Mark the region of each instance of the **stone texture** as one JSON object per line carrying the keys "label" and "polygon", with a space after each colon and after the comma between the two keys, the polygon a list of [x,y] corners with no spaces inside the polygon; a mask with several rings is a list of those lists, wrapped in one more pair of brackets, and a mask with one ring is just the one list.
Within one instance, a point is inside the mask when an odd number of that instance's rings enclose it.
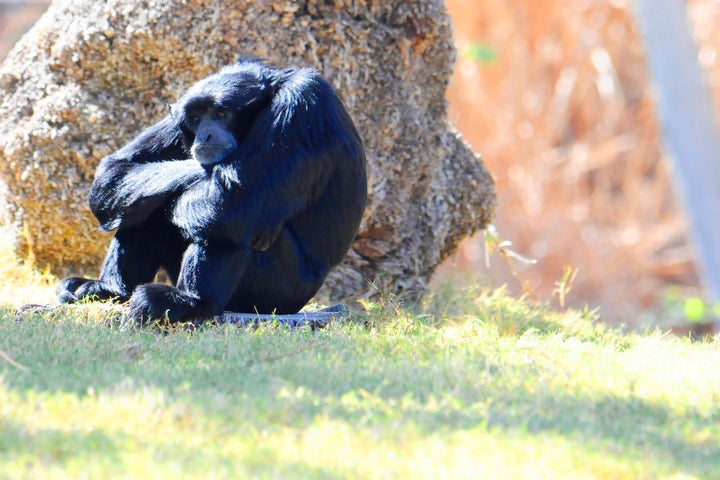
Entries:
{"label": "stone texture", "polygon": [[87,193],[98,161],[164,115],[166,103],[174,102],[191,83],[244,56],[258,57],[278,66],[315,66],[337,87],[365,141],[369,170],[369,205],[357,240],[343,264],[331,274],[322,292],[333,298],[366,296],[376,290],[421,293],[436,266],[453,251],[461,239],[490,222],[495,200],[492,180],[480,161],[447,120],[445,94],[454,59],[451,23],[441,0],[226,1],[108,0],[55,1],[44,16],[8,55],[0,70],[0,189],[0,216],[19,255],[62,275],[72,270],[95,276],[107,244],[87,206]]}

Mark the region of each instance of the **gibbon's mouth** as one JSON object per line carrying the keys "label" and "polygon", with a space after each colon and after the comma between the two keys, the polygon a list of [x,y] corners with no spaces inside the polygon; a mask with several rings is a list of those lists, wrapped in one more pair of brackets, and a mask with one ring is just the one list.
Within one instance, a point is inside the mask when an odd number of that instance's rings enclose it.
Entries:
{"label": "gibbon's mouth", "polygon": [[199,145],[193,145],[191,152],[192,155],[195,160],[204,165],[209,164],[214,164],[223,161],[234,148],[235,147],[231,144],[204,143]]}

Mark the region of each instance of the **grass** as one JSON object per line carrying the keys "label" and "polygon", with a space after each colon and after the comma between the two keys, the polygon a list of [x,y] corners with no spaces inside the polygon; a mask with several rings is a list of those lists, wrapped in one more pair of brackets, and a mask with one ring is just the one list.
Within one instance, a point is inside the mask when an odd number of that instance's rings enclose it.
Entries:
{"label": "grass", "polygon": [[[107,309],[86,306],[14,318],[14,304],[0,309],[0,349],[8,358],[0,358],[0,478],[574,478],[720,478],[720,349],[717,341],[695,342],[651,332],[645,334],[616,332],[595,321],[591,312],[556,312],[545,306],[509,297],[502,291],[445,288],[431,296],[421,308],[412,310],[390,300],[366,305],[368,311],[322,331],[294,330],[265,326],[255,330],[210,326],[192,332],[125,329],[107,322]],[[43,278],[24,278],[42,293]]]}

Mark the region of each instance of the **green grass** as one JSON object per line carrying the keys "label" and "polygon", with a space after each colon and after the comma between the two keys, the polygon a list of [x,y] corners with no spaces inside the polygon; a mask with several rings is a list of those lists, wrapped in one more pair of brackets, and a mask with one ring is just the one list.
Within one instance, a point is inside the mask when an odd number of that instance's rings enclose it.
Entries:
{"label": "green grass", "polygon": [[589,312],[555,312],[545,306],[507,297],[501,290],[455,292],[448,288],[429,299],[419,312],[388,302],[367,305],[368,313],[321,331],[287,330],[270,326],[254,330],[209,326],[194,332],[120,328],[103,322],[103,312],[90,306],[15,320],[10,306],[0,311],[0,349],[20,367],[0,358],[0,478],[565,478],[720,478],[720,349],[715,341],[695,342],[654,333],[625,335],[595,322]]}

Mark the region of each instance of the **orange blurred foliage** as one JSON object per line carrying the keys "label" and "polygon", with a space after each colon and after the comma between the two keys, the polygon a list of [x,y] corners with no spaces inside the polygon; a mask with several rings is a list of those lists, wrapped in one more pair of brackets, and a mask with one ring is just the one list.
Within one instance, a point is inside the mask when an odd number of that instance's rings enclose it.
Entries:
{"label": "orange blurred foliage", "polygon": [[[678,285],[691,292],[698,291],[698,280],[685,221],[673,191],[669,167],[662,148],[642,42],[629,0],[536,1],[532,0],[449,0],[447,6],[455,22],[458,59],[448,94],[450,118],[479,153],[496,179],[499,205],[494,223],[502,239],[512,241],[514,251],[539,260],[535,265],[515,265],[534,295],[546,301],[568,265],[580,270],[567,303],[577,306],[601,306],[604,321],[634,323],[640,312],[656,308],[667,286]],[[695,32],[700,44],[700,57],[716,96],[720,85],[720,65],[716,59],[719,42],[720,3],[708,0],[688,1]],[[458,254],[440,269],[439,278],[471,272],[489,276],[493,285],[505,283],[518,294],[523,290],[506,263],[495,257],[488,272],[484,265],[482,235],[465,241]]]}

